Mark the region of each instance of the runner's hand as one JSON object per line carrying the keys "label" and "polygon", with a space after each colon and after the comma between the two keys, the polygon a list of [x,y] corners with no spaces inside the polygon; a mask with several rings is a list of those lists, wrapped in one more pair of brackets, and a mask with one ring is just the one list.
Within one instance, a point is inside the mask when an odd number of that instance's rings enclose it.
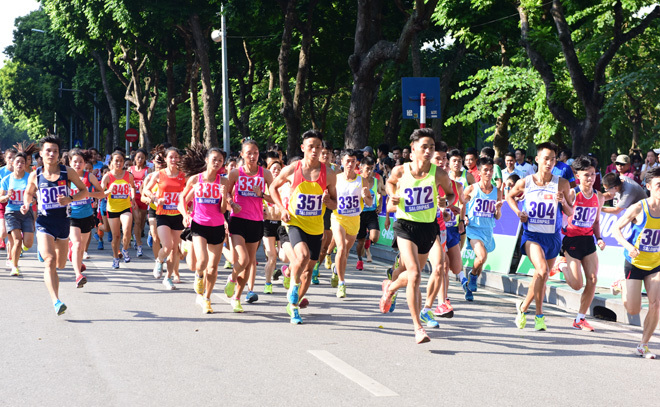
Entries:
{"label": "runner's hand", "polygon": [[238,214],[242,209],[242,207],[238,204],[234,202],[231,204],[232,214]]}
{"label": "runner's hand", "polygon": [[386,217],[384,222],[384,226],[386,230],[388,230],[390,229],[391,221],[389,214],[386,214]]}
{"label": "runner's hand", "polygon": [[322,202],[327,205],[330,201],[330,197],[327,190],[324,190],[322,197]]}
{"label": "runner's hand", "polygon": [[290,221],[290,213],[287,211],[283,211],[281,215],[281,218],[282,222],[289,223]]}
{"label": "runner's hand", "polygon": [[445,208],[447,204],[447,202],[446,197],[438,195],[437,203],[440,208]]}
{"label": "runner's hand", "polygon": [[556,196],[557,202],[565,206],[566,202],[563,192],[559,191]]}
{"label": "runner's hand", "polygon": [[455,215],[459,215],[460,213],[460,208],[454,205],[450,205],[449,208]]}
{"label": "runner's hand", "polygon": [[258,196],[256,197],[263,197],[263,192],[260,184],[259,183],[255,183],[252,187],[252,191]]}
{"label": "runner's hand", "polygon": [[606,247],[606,243],[601,239],[600,238],[597,242],[597,246],[599,247],[601,251]]}
{"label": "runner's hand", "polygon": [[520,211],[522,212],[519,212],[518,216],[521,222],[526,223],[528,219],[528,214],[524,211]]}
{"label": "runner's hand", "polygon": [[401,197],[397,195],[393,195],[389,197],[389,199],[394,206],[398,206],[399,204],[400,198]]}
{"label": "runner's hand", "polygon": [[361,192],[362,198],[365,198],[370,195],[369,189],[367,187],[363,187]]}
{"label": "runner's hand", "polygon": [[27,205],[23,204],[20,209],[21,214],[26,215],[30,209],[31,208]]}
{"label": "runner's hand", "polygon": [[632,259],[636,258],[639,254],[639,252],[637,248],[633,246],[632,249],[629,250],[629,255],[631,259]]}
{"label": "runner's hand", "polygon": [[502,205],[503,205],[503,201],[499,200],[496,202],[495,209],[496,211],[501,209]]}
{"label": "runner's hand", "polygon": [[57,198],[58,204],[62,206],[66,206],[67,205],[73,201],[72,199],[69,199],[69,203],[65,203],[65,200],[71,197],[64,195],[58,195]]}
{"label": "runner's hand", "polygon": [[185,214],[183,217],[183,223],[185,227],[190,227],[192,220],[192,216],[189,214]]}

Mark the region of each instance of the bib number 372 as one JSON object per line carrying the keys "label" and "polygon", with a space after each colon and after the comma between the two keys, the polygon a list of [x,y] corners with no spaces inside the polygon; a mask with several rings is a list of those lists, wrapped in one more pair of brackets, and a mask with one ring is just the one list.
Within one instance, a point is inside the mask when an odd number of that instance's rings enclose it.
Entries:
{"label": "bib number 372", "polygon": [[434,204],[433,199],[433,187],[429,186],[422,187],[404,188],[404,207],[406,212],[417,212],[427,210],[433,208]]}

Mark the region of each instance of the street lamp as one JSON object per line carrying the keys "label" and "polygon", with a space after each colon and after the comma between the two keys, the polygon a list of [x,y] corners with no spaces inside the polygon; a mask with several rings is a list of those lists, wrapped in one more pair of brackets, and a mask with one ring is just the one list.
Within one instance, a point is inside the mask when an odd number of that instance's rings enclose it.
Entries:
{"label": "street lamp", "polygon": [[222,80],[223,108],[223,148],[228,155],[229,153],[230,143],[229,120],[229,104],[228,85],[227,62],[226,24],[225,17],[223,11],[223,5],[221,5],[221,30],[214,30],[211,34],[211,39],[215,42],[221,42],[222,56]]}

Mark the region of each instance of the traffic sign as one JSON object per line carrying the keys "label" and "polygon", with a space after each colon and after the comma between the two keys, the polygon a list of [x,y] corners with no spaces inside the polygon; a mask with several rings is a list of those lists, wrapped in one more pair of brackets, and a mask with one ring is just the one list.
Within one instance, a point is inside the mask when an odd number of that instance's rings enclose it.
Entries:
{"label": "traffic sign", "polygon": [[437,77],[402,77],[402,107],[403,119],[420,119],[421,95],[425,95],[425,105],[426,107],[425,118],[440,118],[440,79]]}
{"label": "traffic sign", "polygon": [[125,135],[126,140],[131,143],[136,142],[138,139],[138,130],[133,128],[130,128],[126,130]]}

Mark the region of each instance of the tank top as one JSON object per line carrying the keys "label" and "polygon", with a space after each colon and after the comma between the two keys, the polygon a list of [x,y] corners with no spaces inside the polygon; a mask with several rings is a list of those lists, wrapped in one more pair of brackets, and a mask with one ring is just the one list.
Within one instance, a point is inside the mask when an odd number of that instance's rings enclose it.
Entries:
{"label": "tank top", "polygon": [[396,215],[397,219],[402,219],[415,222],[426,223],[430,223],[436,221],[436,211],[438,191],[435,181],[436,166],[430,163],[430,169],[427,175],[421,179],[415,179],[411,173],[410,162],[403,165],[404,172],[399,182],[399,190],[400,200],[397,209]]}
{"label": "tank top", "polygon": [[[446,225],[443,214],[445,210],[438,205],[436,207],[436,217],[437,221],[440,231],[446,230]],[[440,188],[439,190],[438,188],[438,195],[441,197],[445,197],[445,193],[444,189]]]}
{"label": "tank top", "polygon": [[18,179],[11,173],[2,179],[2,185],[1,189],[8,192],[11,190],[12,192],[6,204],[6,212],[19,212],[23,204],[24,197],[24,193],[27,187],[29,177],[30,173],[26,172],[22,178]]}
{"label": "tank top", "polygon": [[194,185],[193,208],[193,221],[199,225],[213,227],[224,225],[224,216],[220,211],[220,207],[222,200],[222,196],[220,192],[220,184],[221,174],[216,174],[215,180],[209,183],[203,180],[203,173],[198,174],[198,182]]}
{"label": "tank top", "polygon": [[338,215],[354,217],[359,216],[364,206],[363,200],[361,195],[362,183],[362,176],[357,175],[355,179],[351,181],[349,181],[343,177],[338,176],[336,188],[337,192],[337,208],[335,211]]}
{"label": "tank top", "polygon": [[373,179],[373,185],[371,189],[369,191],[371,195],[372,199],[372,205],[368,206],[364,204],[363,211],[363,212],[367,212],[376,211],[376,210],[378,206],[378,199],[377,192],[378,178],[374,176]]}
{"label": "tank top", "polygon": [[652,270],[660,265],[660,218],[654,217],[650,214],[648,204],[648,198],[642,201],[643,220],[638,224],[632,224],[632,233],[628,241],[638,249],[639,253],[637,257],[631,259],[627,250],[624,251],[625,258],[634,266],[643,270]]}
{"label": "tank top", "polygon": [[120,178],[116,178],[112,173],[108,173],[109,179],[108,189],[112,192],[108,195],[107,208],[108,212],[121,212],[127,209],[131,208],[130,183],[130,173],[125,170],[123,176]]}
{"label": "tank top", "polygon": [[255,186],[260,186],[261,190],[265,192],[265,183],[263,175],[263,168],[259,166],[257,174],[250,176],[246,174],[243,167],[238,168],[239,175],[234,188],[234,194],[233,199],[235,203],[241,206],[241,210],[234,215],[233,209],[230,216],[255,221],[263,221],[263,197],[258,196],[252,189]]}
{"label": "tank top", "polygon": [[596,219],[599,207],[598,196],[595,190],[592,190],[592,194],[590,198],[585,197],[579,186],[574,188],[575,193],[576,192],[574,205],[573,207],[574,211],[572,216],[568,220],[567,226],[563,229],[563,233],[568,237],[583,236],[593,236],[593,225]]}
{"label": "tank top", "polygon": [[468,227],[491,229],[495,228],[495,215],[496,211],[495,207],[497,202],[498,191],[494,186],[489,194],[485,193],[480,187],[479,182],[471,185],[476,191],[476,193],[472,199],[466,203],[466,214],[469,220]]}
{"label": "tank top", "polygon": [[[81,219],[86,218],[93,215],[94,211],[92,207],[92,197],[87,197],[81,200],[71,202],[70,206],[70,214],[71,218],[77,219]],[[92,185],[89,180],[89,176],[95,176],[88,171],[84,171],[84,173],[81,179],[87,188],[88,192],[92,190]],[[70,188],[72,196],[73,195],[77,194],[79,191],[75,184],[70,183]]]}
{"label": "tank top", "polygon": [[69,194],[67,183],[68,183],[68,176],[66,166],[59,164],[59,170],[60,170],[58,179],[54,181],[47,180],[43,173],[43,167],[39,167],[36,174],[37,178],[38,192],[38,216],[47,217],[59,217],[63,218],[67,217],[67,207],[59,204],[57,199],[58,195],[68,196]]}
{"label": "tank top", "polygon": [[[445,212],[449,215],[449,219],[445,221],[446,228],[457,227],[458,225],[457,217],[451,209],[445,207]],[[453,192],[455,197],[454,201],[448,204],[448,206],[452,205],[456,205],[459,201],[458,187],[457,186],[459,183],[453,180],[450,180],[451,182]]]}
{"label": "tank top", "polygon": [[322,201],[322,196],[327,186],[327,176],[325,164],[320,163],[320,173],[316,180],[310,181],[305,179],[302,172],[302,161],[297,161],[296,168],[294,174],[294,181],[290,188],[290,198],[288,208],[290,215],[290,220],[289,225],[299,227],[306,233],[312,235],[321,235],[324,231],[324,227],[323,216],[326,209],[325,205]]}
{"label": "tank top", "polygon": [[525,197],[523,209],[528,215],[528,221],[523,224],[523,228],[527,231],[535,233],[550,234],[558,233],[561,228],[561,207],[557,202],[556,197],[558,190],[558,184],[559,176],[553,175],[551,181],[545,186],[538,186],[533,180],[533,175],[528,175],[525,179]]}
{"label": "tank top", "polygon": [[148,171],[148,167],[143,168],[142,170],[138,170],[134,165],[129,168],[129,173],[133,174],[134,180],[136,200],[139,200],[139,197],[141,189]]}
{"label": "tank top", "polygon": [[179,201],[179,197],[185,186],[186,181],[185,174],[181,171],[174,177],[169,177],[166,172],[166,169],[159,170],[158,193],[159,203],[156,212],[157,215],[169,215],[171,216],[180,215],[177,206]]}

